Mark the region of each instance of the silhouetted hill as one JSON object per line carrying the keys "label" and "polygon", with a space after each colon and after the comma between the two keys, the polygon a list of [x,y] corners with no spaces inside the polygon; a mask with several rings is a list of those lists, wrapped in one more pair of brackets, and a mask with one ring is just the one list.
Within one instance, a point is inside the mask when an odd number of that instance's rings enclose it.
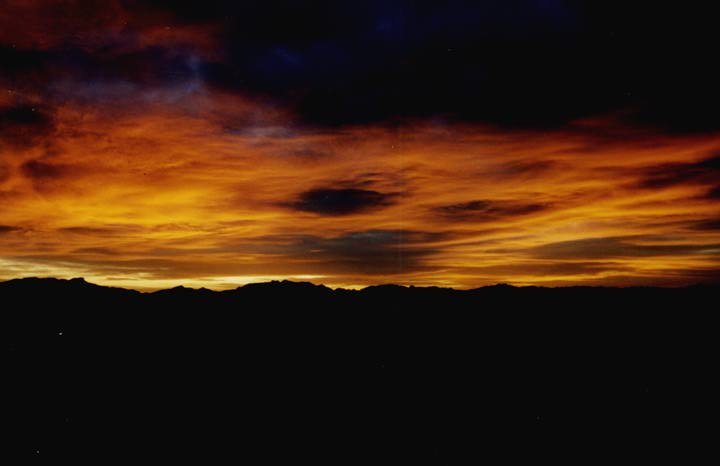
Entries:
{"label": "silhouetted hill", "polygon": [[715,370],[718,346],[716,312],[717,288],[517,288],[505,285],[463,291],[383,285],[356,291],[286,281],[249,285],[222,292],[180,287],[151,293],[97,286],[81,280],[23,279],[0,283],[3,378],[7,391],[2,418],[7,433],[1,455],[58,462],[179,461],[207,464],[244,461],[249,464],[444,465],[541,461],[581,464],[591,461],[676,461],[685,463],[714,452],[712,432],[703,423],[719,414]]}

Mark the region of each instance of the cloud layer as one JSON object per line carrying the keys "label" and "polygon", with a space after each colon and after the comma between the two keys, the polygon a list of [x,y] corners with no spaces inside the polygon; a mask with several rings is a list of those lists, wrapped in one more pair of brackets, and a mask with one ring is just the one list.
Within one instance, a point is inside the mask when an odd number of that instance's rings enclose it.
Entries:
{"label": "cloud layer", "polygon": [[684,21],[686,13],[655,8],[653,22],[626,5],[618,16],[613,2],[498,2],[380,2],[260,3],[208,1],[198,8],[157,1],[97,2],[50,0],[42,2],[9,1],[0,19],[0,278],[30,275],[85,276],[98,282],[151,289],[180,283],[220,288],[268,278],[303,278],[338,286],[359,286],[384,282],[470,287],[501,282],[520,284],[678,285],[718,280],[720,174],[717,112],[708,110],[720,101],[714,71],[702,51],[717,29],[700,21],[672,45],[662,26]]}

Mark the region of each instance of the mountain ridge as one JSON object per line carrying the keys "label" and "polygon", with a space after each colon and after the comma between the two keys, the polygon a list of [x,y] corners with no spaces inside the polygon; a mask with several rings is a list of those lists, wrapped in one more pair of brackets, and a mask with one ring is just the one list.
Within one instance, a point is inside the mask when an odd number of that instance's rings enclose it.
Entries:
{"label": "mountain ridge", "polygon": [[525,285],[521,286],[504,283],[500,283],[465,289],[452,287],[404,285],[389,283],[376,284],[357,289],[339,287],[332,288],[324,284],[320,284],[307,281],[281,280],[275,280],[243,284],[235,288],[223,289],[212,289],[204,287],[196,288],[180,285],[173,287],[147,291],[124,287],[102,285],[91,282],[82,277],[76,277],[68,279],[52,277],[22,277],[0,281],[0,287],[6,287],[16,285],[49,285],[70,286],[112,290],[120,290],[138,293],[143,295],[166,294],[172,292],[187,292],[226,293],[241,290],[256,290],[274,287],[285,290],[312,289],[343,293],[366,293],[382,291],[400,292],[419,291],[448,292],[464,294],[483,291],[520,290],[664,290],[677,290],[710,289],[720,288],[720,284],[708,284],[700,283],[674,287],[650,286],[620,286],[586,285],[551,286]]}
{"label": "mountain ridge", "polygon": [[683,445],[667,451],[679,438],[709,435],[703,420],[717,417],[718,382],[713,370],[719,349],[715,304],[718,288],[544,288],[501,285],[468,290],[380,285],[358,290],[332,289],[306,282],[281,281],[251,284],[224,291],[177,287],[150,293],[96,285],[81,279],[68,280],[31,278],[0,282],[0,336],[7,405],[0,422],[10,434],[8,454],[15,457],[94,464],[107,458],[135,461],[137,457],[157,459],[158,463],[191,459],[198,464],[227,463],[226,458],[252,458],[251,464],[292,464],[301,456],[313,464],[450,466],[482,463],[494,456],[524,464],[536,460],[537,452],[547,448],[568,458],[567,464],[577,464],[577,454],[594,457],[603,451],[609,463],[630,449],[639,461],[649,453],[686,460],[689,449]]}

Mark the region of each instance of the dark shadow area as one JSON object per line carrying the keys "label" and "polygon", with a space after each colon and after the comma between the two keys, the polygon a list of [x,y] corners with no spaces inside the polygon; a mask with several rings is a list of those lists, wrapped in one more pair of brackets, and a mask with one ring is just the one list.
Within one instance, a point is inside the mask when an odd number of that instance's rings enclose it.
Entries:
{"label": "dark shadow area", "polygon": [[179,288],[148,294],[96,286],[81,280],[26,279],[0,283],[4,399],[2,420],[5,433],[1,455],[53,463],[162,462],[184,460],[194,464],[462,465],[469,464],[522,464],[543,459],[556,463],[681,461],[687,463],[713,452],[714,432],[706,426],[718,415],[716,288],[520,288],[497,286],[468,291],[380,286],[358,291],[333,290],[309,284],[285,282],[251,285],[225,292]]}

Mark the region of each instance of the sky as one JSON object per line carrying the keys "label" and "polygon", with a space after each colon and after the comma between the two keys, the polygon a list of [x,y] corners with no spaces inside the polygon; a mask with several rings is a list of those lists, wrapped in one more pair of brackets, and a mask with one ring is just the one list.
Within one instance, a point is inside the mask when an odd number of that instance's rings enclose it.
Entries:
{"label": "sky", "polygon": [[720,33],[710,12],[694,1],[663,5],[650,2],[532,0],[422,2],[418,1],[160,1],[0,0],[0,280],[27,276],[82,277],[95,283],[149,290],[181,285],[224,289],[262,280],[291,279],[351,288],[383,283],[470,288],[498,283],[521,285],[679,286],[720,282],[720,73],[713,64]]}

